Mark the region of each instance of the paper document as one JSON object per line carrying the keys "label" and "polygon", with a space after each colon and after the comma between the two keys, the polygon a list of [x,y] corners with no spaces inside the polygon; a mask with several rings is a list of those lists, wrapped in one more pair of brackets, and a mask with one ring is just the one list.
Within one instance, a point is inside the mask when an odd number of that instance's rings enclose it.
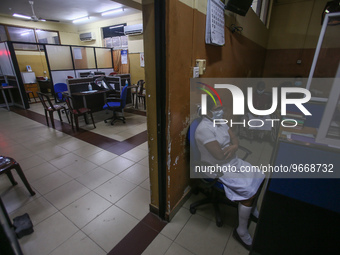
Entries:
{"label": "paper document", "polygon": [[215,45],[222,46],[225,44],[225,35],[224,30],[225,26],[224,11],[224,3],[223,3],[219,0],[208,0],[207,6],[206,25],[206,29],[205,40],[207,44],[211,44]]}

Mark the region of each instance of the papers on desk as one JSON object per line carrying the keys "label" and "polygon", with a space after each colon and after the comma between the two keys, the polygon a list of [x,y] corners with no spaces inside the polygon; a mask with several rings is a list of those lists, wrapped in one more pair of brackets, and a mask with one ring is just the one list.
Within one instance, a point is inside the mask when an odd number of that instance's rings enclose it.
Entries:
{"label": "papers on desk", "polygon": [[89,91],[84,91],[81,93],[93,93],[99,91],[97,90],[93,90]]}
{"label": "papers on desk", "polygon": [[314,138],[314,136],[315,135],[311,134],[297,133],[285,131],[281,131],[283,132],[281,134],[286,136],[287,138],[291,139],[291,135],[296,135],[303,136],[311,138]]}

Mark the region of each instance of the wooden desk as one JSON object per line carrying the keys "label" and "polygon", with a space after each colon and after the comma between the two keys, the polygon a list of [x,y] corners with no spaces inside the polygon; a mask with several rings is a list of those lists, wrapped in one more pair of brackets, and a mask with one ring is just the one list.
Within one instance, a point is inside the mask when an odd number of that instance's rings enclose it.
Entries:
{"label": "wooden desk", "polygon": [[[33,83],[29,84],[24,84],[25,90],[28,91],[32,91],[34,95],[34,97],[38,98],[36,97],[38,97],[37,92],[39,92],[40,91],[37,83]],[[33,95],[30,94],[30,96],[29,94],[30,98],[33,98]]]}
{"label": "wooden desk", "polygon": [[[87,99],[89,97],[94,95],[103,94],[104,98],[104,102],[106,99],[106,93],[110,91],[111,90],[95,90],[91,91],[87,91],[79,92],[72,93],[72,96],[81,96],[83,100],[83,104],[85,108],[88,108]],[[102,107],[104,104],[101,105],[101,106]]]}
{"label": "wooden desk", "polygon": [[0,89],[2,93],[3,98],[5,102],[7,109],[10,110],[9,107],[8,101],[7,100],[6,95],[4,91],[7,90],[9,91],[10,98],[11,100],[12,105],[14,101],[13,102],[13,97],[11,91],[11,89],[18,88],[14,86],[4,86],[6,87],[0,86]]}

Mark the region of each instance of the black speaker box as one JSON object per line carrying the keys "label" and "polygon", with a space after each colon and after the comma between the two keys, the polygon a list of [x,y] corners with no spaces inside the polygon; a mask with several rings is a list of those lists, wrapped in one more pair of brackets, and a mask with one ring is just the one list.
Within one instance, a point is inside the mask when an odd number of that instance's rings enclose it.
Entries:
{"label": "black speaker box", "polygon": [[254,0],[229,0],[226,5],[225,9],[240,15],[243,16],[245,16],[249,9],[253,1]]}

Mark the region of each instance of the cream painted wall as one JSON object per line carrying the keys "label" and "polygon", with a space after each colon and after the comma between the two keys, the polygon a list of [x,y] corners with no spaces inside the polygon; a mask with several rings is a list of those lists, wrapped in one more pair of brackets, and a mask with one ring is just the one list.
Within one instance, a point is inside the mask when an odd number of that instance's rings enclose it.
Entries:
{"label": "cream painted wall", "polygon": [[283,4],[274,4],[269,28],[269,32],[268,49],[289,49],[312,48],[316,48],[317,43],[321,28],[321,15],[326,3],[330,0],[304,0],[306,1],[290,2]]}
{"label": "cream painted wall", "polygon": [[[267,47],[268,37],[268,30],[257,15],[254,12],[251,7],[245,17],[232,13],[228,11],[225,11],[226,17],[225,23],[228,28],[231,24],[235,24],[239,26],[243,27],[242,35],[256,43],[265,48]],[[181,0],[179,1],[199,11],[204,14],[206,14],[207,8],[207,0]]]}
{"label": "cream painted wall", "polygon": [[[142,20],[142,11],[141,13],[130,15],[125,16],[118,18],[113,18],[108,20],[102,21],[94,22],[87,24],[79,25],[77,26],[79,33],[89,32],[93,32],[96,37],[96,41],[86,42],[81,42],[79,39],[79,45],[96,46],[102,47],[104,46],[102,38],[102,34],[101,27],[104,27],[123,23],[127,23],[127,25],[131,25],[143,23]],[[143,52],[143,35],[139,35],[137,36],[128,36],[128,44],[130,53],[136,53]]]}

